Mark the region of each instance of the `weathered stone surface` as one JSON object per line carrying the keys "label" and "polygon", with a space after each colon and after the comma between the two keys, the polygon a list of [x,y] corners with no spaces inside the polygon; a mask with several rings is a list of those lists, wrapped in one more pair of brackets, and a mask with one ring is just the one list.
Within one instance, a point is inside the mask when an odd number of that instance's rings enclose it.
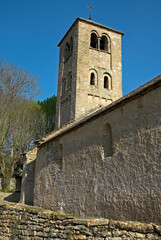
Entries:
{"label": "weathered stone surface", "polygon": [[155,231],[159,233],[160,235],[161,233],[161,226],[159,226],[155,224],[153,225],[155,230]]}
{"label": "weathered stone surface", "polygon": [[[56,124],[57,128],[69,122],[78,118],[98,106],[105,106],[122,96],[122,70],[121,47],[121,39],[122,33],[104,26],[84,19],[78,18],[62,40],[59,45],[60,49],[59,64],[59,73],[57,97],[57,109]],[[98,49],[90,46],[90,38],[92,32],[96,32],[98,39]],[[106,36],[108,40],[108,44],[107,49],[101,50],[99,44],[102,36]],[[93,72],[95,76],[95,82],[92,86],[90,83],[90,76]],[[104,76],[108,76],[108,88],[104,88]],[[67,58],[65,53],[68,52],[67,46],[71,45],[71,38],[72,40],[72,50],[71,47]],[[65,87],[64,83],[65,80]]]}
{"label": "weathered stone surface", "polygon": [[[46,140],[46,143],[40,145],[38,152],[35,175],[35,183],[34,204],[38,206],[64,213],[73,213],[79,216],[100,217],[123,220],[133,220],[147,222],[161,223],[161,192],[160,188],[161,176],[160,158],[161,132],[161,86],[160,88],[161,76],[149,83],[110,106],[95,113],[69,126],[56,133],[50,141]],[[54,144],[60,144],[63,146],[62,157],[62,169],[58,168],[53,150]],[[104,152],[109,150],[110,145],[112,149],[111,156],[106,157]],[[103,143],[106,138],[110,137],[112,142],[106,142],[108,146]],[[111,126],[112,135],[108,135],[110,127]],[[107,124],[109,128],[104,128]]]}
{"label": "weathered stone surface", "polygon": [[37,154],[37,149],[35,146],[34,148],[27,152],[24,156],[23,172],[22,177],[21,189],[20,202],[31,205],[33,205],[33,203],[34,195],[33,197],[34,191],[34,186],[35,174],[34,176],[35,170],[35,161]]}
{"label": "weathered stone surface", "polygon": [[[38,206],[64,213],[72,213],[79,216],[98,217],[125,221],[132,220],[161,224],[161,156],[160,152],[161,140],[161,75],[115,102],[111,102],[121,97],[122,92],[121,77],[122,68],[121,57],[121,33],[91,21],[78,19],[72,26],[59,45],[60,49],[59,81],[58,86],[57,113],[57,127],[64,126],[38,141],[38,150],[35,170],[33,162],[28,163],[31,175],[32,191],[34,186],[34,204]],[[103,34],[108,38],[108,49],[102,51],[99,45],[98,49],[90,46],[90,38],[92,30],[97,34],[99,44]],[[151,233],[151,226],[129,225],[128,231],[136,230],[142,233]],[[111,82],[109,89],[103,87],[104,77],[107,73]],[[90,84],[90,75],[95,72],[96,81],[94,85]],[[65,89],[63,93],[63,80],[71,81],[71,86],[65,85]],[[63,216],[54,216],[54,220],[65,221]],[[32,195],[29,191],[30,187],[26,190],[21,192]],[[95,226],[98,222],[89,224]],[[26,167],[26,174],[30,173]],[[99,103],[105,107],[100,108]],[[39,217],[46,219],[45,215]],[[126,227],[123,223],[122,230]],[[35,181],[32,174],[35,173]]]}
{"label": "weathered stone surface", "polygon": [[[10,204],[4,206],[4,210],[0,210],[0,217],[6,221],[1,221],[0,228],[0,239],[10,240],[11,239],[26,239],[38,240],[42,239],[46,240],[49,239],[80,240],[84,239],[91,240],[127,240],[138,239],[161,240],[161,235],[159,232],[160,226],[156,226],[155,224],[146,224],[137,222],[126,222],[114,221],[106,219],[87,219],[89,218],[80,219],[70,215],[74,219],[69,219],[69,215],[59,215],[59,219],[55,220],[56,219],[52,220],[51,217],[57,216],[57,213],[52,212],[41,209],[41,212],[33,207],[29,208],[23,205],[17,204],[18,205]],[[3,203],[1,203],[1,209],[3,209]],[[27,216],[27,218],[24,218],[24,215]]]}
{"label": "weathered stone surface", "polygon": [[109,225],[111,229],[114,228],[123,229],[129,231],[134,231],[143,233],[147,233],[154,232],[154,228],[152,224],[145,224],[137,222],[129,222],[131,221],[127,222],[115,221],[110,221],[110,224]]}

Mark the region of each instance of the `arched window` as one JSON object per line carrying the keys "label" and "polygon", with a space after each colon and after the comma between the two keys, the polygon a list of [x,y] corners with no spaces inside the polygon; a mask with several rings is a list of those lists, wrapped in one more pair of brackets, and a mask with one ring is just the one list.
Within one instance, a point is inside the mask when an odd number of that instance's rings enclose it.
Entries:
{"label": "arched window", "polygon": [[95,85],[95,74],[92,72],[90,76],[90,85]]}
{"label": "arched window", "polygon": [[112,79],[111,75],[107,72],[105,72],[103,78],[103,87],[106,89],[112,90]]}
{"label": "arched window", "polygon": [[104,88],[109,89],[109,84],[108,77],[106,75],[104,78]]}
{"label": "arched window", "polygon": [[106,124],[103,128],[103,135],[102,133],[103,137],[103,145],[104,153],[104,157],[109,157],[113,155],[113,151],[112,140],[112,132],[110,124]]}
{"label": "arched window", "polygon": [[94,48],[98,49],[98,38],[96,34],[95,33],[91,33],[91,36],[90,45],[93,49]]}
{"label": "arched window", "polygon": [[104,50],[107,51],[108,49],[108,40],[106,36],[102,36],[100,42],[100,50]]}
{"label": "arched window", "polygon": [[62,84],[62,93],[63,95],[66,91],[66,79],[64,77]]}

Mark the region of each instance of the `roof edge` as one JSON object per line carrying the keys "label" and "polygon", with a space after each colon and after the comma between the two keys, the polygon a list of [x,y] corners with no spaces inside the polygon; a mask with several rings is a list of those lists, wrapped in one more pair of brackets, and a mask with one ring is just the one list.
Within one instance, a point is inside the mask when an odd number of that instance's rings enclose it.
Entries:
{"label": "roof edge", "polygon": [[71,26],[66,33],[57,46],[59,47],[67,35],[71,30],[75,24],[79,21],[85,22],[93,25],[98,26],[102,28],[104,28],[110,31],[115,32],[123,36],[124,34],[124,33],[119,31],[106,26],[98,23],[94,22],[93,21],[78,17]]}
{"label": "roof edge", "polygon": [[158,76],[141,86],[124,96],[110,104],[111,105],[108,105],[83,117],[81,119],[77,119],[77,120],[62,127],[62,130],[61,128],[53,132],[53,135],[49,136],[47,139],[43,138],[37,144],[38,147],[46,143],[51,140],[67,133],[73,130],[74,129],[79,127],[85,124],[85,122],[89,121],[114,110],[137,98],[146,94],[156,88],[161,87],[161,75],[158,75]]}

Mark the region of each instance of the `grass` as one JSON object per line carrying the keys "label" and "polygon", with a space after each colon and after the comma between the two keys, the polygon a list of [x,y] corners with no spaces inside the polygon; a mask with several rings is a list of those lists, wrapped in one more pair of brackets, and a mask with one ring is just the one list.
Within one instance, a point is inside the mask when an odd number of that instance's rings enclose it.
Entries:
{"label": "grass", "polygon": [[16,193],[14,192],[20,193],[20,190],[16,189],[0,189],[0,192],[7,193]]}

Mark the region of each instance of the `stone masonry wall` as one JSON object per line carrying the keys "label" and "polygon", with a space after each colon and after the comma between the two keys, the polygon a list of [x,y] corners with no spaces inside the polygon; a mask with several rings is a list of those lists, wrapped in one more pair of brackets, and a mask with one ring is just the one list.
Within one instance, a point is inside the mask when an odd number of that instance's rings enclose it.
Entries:
{"label": "stone masonry wall", "polygon": [[[74,119],[75,119],[75,99],[76,81],[77,75],[76,77],[77,54],[78,42],[77,44],[78,34],[78,27],[74,27],[76,28],[72,29],[66,38],[66,41],[63,41],[60,48],[59,57],[59,75],[58,80],[57,97],[56,118],[56,129],[68,122],[69,122]],[[71,44],[71,39],[73,39],[73,41],[72,46],[73,44],[72,50],[66,60],[65,58],[64,53],[65,55],[66,43]],[[66,84],[64,92],[62,90],[63,86],[63,82],[65,80]],[[69,81],[71,81],[70,85]],[[71,75],[71,80],[70,78]]]}
{"label": "stone masonry wall", "polygon": [[37,153],[37,148],[35,147],[27,152],[24,156],[23,172],[22,176],[21,191],[20,200],[21,202],[26,204],[33,205],[33,201],[34,197],[33,195],[34,193],[34,189],[35,171],[35,161]]}
{"label": "stone masonry wall", "polygon": [[[117,220],[134,220],[146,222],[154,222],[161,225],[161,156],[160,152],[161,140],[161,89],[160,84],[161,78],[158,78],[158,82],[153,80],[148,86],[148,92],[143,93],[143,88],[137,91],[137,96],[133,93],[110,106],[91,115],[78,124],[59,134],[49,141],[41,145],[38,150],[35,175],[34,205],[48,209],[64,213],[70,213],[84,217],[84,216],[109,218]],[[54,142],[60,144],[62,151],[62,155],[58,165],[53,150]],[[149,90],[152,86],[158,84],[155,89]],[[128,98],[133,97],[131,101]]]}
{"label": "stone masonry wall", "polygon": [[[59,60],[59,72],[57,98],[56,129],[73,120],[77,119],[94,108],[100,105],[105,106],[122,96],[122,68],[121,45],[121,37],[123,34],[117,31],[108,28],[108,27],[86,20],[78,18],[59,44],[60,49]],[[94,48],[90,46],[91,32],[97,33],[98,40],[99,44],[102,36],[106,36],[108,40],[108,49],[104,50]],[[92,72],[95,76],[95,81],[94,85],[90,85],[90,78]],[[108,87],[104,88],[104,78],[107,74],[108,78]]]}
{"label": "stone masonry wall", "polygon": [[[109,30],[105,27],[98,26],[90,21],[80,21],[79,24],[78,47],[77,70],[76,96],[76,118],[77,118],[99,105],[105,106],[118,99],[122,96],[122,69],[121,46],[121,40],[122,34],[117,33],[114,31]],[[90,38],[92,31],[98,35],[99,40],[103,34],[108,37],[108,51],[104,51],[90,47]],[[104,77],[106,73],[108,77],[111,76],[111,89],[104,88]],[[95,72],[96,81],[95,85],[90,85],[90,76],[91,72]]]}
{"label": "stone masonry wall", "polygon": [[91,240],[133,240],[131,239],[140,240],[146,239],[153,240],[157,240],[161,239],[161,226],[152,223],[148,224],[136,222],[126,222],[116,221],[100,218],[102,219],[86,218],[80,218],[69,215],[58,214],[53,212],[32,207],[22,206],[24,205],[8,204],[0,203],[0,239],[7,240],[23,239],[28,240],[46,240],[53,239],[76,240],[80,240],[84,239]]}

